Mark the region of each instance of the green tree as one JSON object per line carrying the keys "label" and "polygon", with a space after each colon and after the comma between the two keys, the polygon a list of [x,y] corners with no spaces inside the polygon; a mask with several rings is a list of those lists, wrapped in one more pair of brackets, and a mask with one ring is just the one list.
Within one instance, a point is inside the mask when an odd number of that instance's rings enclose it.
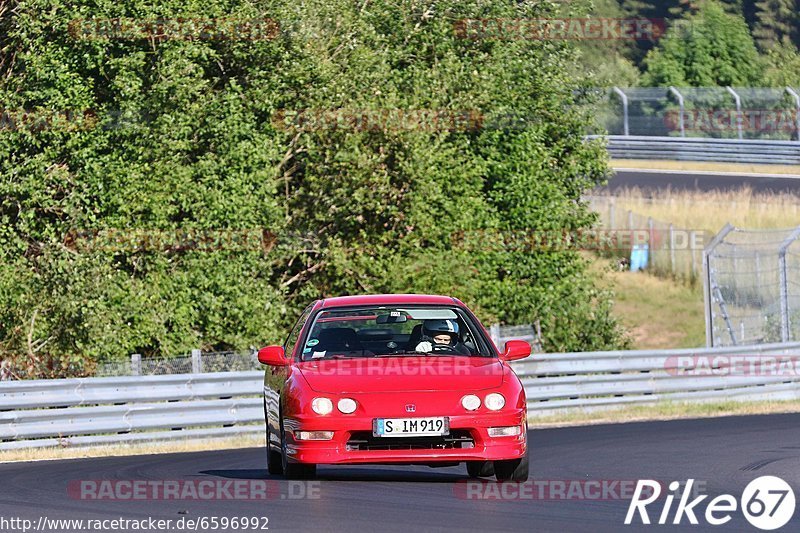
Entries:
{"label": "green tree", "polygon": [[647,70],[641,82],[646,86],[756,86],[762,83],[763,65],[743,17],[727,13],[717,2],[709,1],[702,3],[697,13],[686,18],[684,23],[670,29],[665,37],[645,59]]}
{"label": "green tree", "polygon": [[800,37],[800,17],[798,13],[798,5],[796,0],[763,0],[756,3],[756,15],[757,21],[753,30],[753,34],[760,49],[765,51],[780,45],[787,45],[793,42],[797,44]]}
{"label": "green tree", "polygon": [[800,87],[800,52],[792,43],[778,45],[767,51],[766,58],[767,66],[764,78],[764,85],[771,87]]}
{"label": "green tree", "polygon": [[[469,39],[455,31],[454,22],[466,18],[544,18],[555,15],[554,5],[449,0],[432,5],[413,0],[355,3],[344,0],[276,1],[263,13],[248,2],[229,1],[102,4],[28,0],[3,15],[6,72],[0,81],[0,108],[41,113],[67,111],[87,119],[73,128],[18,123],[0,135],[0,353],[21,359],[33,374],[59,375],[87,371],[94,361],[124,357],[131,353],[176,355],[192,348],[227,349],[278,341],[303,307],[313,298],[350,293],[411,291],[451,293],[476,308],[484,320],[517,323],[542,319],[549,350],[616,347],[625,343],[609,312],[609,294],[597,290],[578,253],[465,247],[455,236],[464,231],[532,231],[588,228],[595,221],[580,195],[606,179],[607,167],[603,146],[583,139],[591,120],[572,91],[585,83],[575,76],[575,50],[569,43],[522,40]],[[69,31],[71,20],[124,17],[139,19],[189,18],[249,20],[266,16],[280,22],[280,33],[273,39],[84,38]],[[275,246],[259,247],[77,247],[69,243],[76,230],[168,234],[264,230],[278,236]],[[484,117],[479,128],[355,126],[355,117],[390,110],[410,115],[430,109],[445,115],[469,111]],[[296,111],[314,117],[331,111],[351,125],[300,127],[291,121]]]}

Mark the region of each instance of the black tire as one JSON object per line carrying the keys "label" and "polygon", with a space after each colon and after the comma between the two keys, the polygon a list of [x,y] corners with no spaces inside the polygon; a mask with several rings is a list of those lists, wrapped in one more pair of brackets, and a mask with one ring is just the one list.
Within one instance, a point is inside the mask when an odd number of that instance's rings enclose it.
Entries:
{"label": "black tire", "polygon": [[529,476],[529,464],[527,455],[520,459],[495,461],[493,462],[496,479],[499,481],[508,481],[523,482],[527,480]]}
{"label": "black tire", "polygon": [[282,463],[281,452],[273,450],[270,444],[271,431],[268,426],[267,431],[267,469],[269,474],[274,475],[282,475],[284,472]]}
{"label": "black tire", "polygon": [[281,456],[280,452],[273,450],[271,444],[271,431],[269,422],[269,418],[267,410],[266,401],[264,403],[264,411],[266,427],[266,443],[267,465],[268,473],[272,475],[279,475],[283,474]]}
{"label": "black tire", "polygon": [[467,461],[466,464],[468,474],[470,478],[489,477],[495,475],[493,462],[489,461]]}
{"label": "black tire", "polygon": [[288,461],[288,455],[286,449],[286,442],[285,433],[281,422],[281,442],[282,450],[280,455],[283,474],[286,479],[307,479],[315,477],[316,473],[316,464],[296,463],[292,463]]}

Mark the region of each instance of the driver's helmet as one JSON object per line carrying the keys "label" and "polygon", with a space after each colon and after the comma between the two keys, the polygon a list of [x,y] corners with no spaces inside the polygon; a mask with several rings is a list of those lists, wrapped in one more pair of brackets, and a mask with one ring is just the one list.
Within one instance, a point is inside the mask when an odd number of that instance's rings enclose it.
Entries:
{"label": "driver's helmet", "polygon": [[430,319],[423,322],[423,333],[430,337],[445,333],[450,335],[451,343],[455,341],[459,332],[459,328],[458,324],[455,320],[447,319]]}

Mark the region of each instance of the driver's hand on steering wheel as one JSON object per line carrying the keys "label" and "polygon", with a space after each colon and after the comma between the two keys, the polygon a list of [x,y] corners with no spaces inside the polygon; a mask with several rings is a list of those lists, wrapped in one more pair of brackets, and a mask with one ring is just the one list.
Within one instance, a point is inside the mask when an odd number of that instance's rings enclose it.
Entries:
{"label": "driver's hand on steering wheel", "polygon": [[415,351],[418,352],[427,353],[433,350],[433,347],[431,342],[427,341],[422,341],[416,346]]}

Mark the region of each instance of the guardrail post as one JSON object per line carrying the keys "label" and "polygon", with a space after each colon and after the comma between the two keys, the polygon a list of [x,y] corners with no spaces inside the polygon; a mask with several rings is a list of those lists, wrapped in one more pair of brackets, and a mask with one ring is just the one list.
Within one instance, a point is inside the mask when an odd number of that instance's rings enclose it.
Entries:
{"label": "guardrail post", "polygon": [[670,92],[675,95],[678,100],[679,104],[680,112],[679,121],[679,125],[681,137],[685,137],[685,124],[684,120],[685,110],[684,99],[680,92],[674,87],[670,85],[669,90]]}
{"label": "guardrail post", "polygon": [[705,310],[706,342],[706,346],[710,348],[713,347],[713,324],[712,299],[711,295],[712,287],[712,271],[710,261],[710,256],[716,248],[734,228],[729,222],[722,229],[707,245],[703,251],[703,286]]}
{"label": "guardrail post", "polygon": [[202,373],[202,365],[201,350],[197,349],[193,349],[191,353],[192,357],[192,373]]}
{"label": "guardrail post", "polygon": [[740,140],[743,139],[743,131],[741,105],[741,97],[729,86],[725,89],[734,97],[737,111],[737,123],[738,137]]}
{"label": "guardrail post", "polygon": [[131,375],[136,376],[140,376],[142,373],[141,354],[131,354]]}
{"label": "guardrail post", "polygon": [[794,90],[790,87],[786,87],[786,91],[792,96],[795,101],[796,107],[795,111],[796,129],[796,139],[794,140],[800,141],[800,95]]}
{"label": "guardrail post", "polygon": [[613,89],[615,93],[619,96],[622,102],[623,106],[623,129],[625,137],[630,135],[629,128],[629,114],[628,99],[626,94],[619,88],[615,86]]}
{"label": "guardrail post", "polygon": [[780,247],[778,259],[779,261],[779,283],[781,323],[781,338],[782,342],[788,342],[791,335],[790,324],[790,314],[788,302],[788,281],[786,261],[786,255],[788,247],[800,236],[800,225],[783,241]]}

